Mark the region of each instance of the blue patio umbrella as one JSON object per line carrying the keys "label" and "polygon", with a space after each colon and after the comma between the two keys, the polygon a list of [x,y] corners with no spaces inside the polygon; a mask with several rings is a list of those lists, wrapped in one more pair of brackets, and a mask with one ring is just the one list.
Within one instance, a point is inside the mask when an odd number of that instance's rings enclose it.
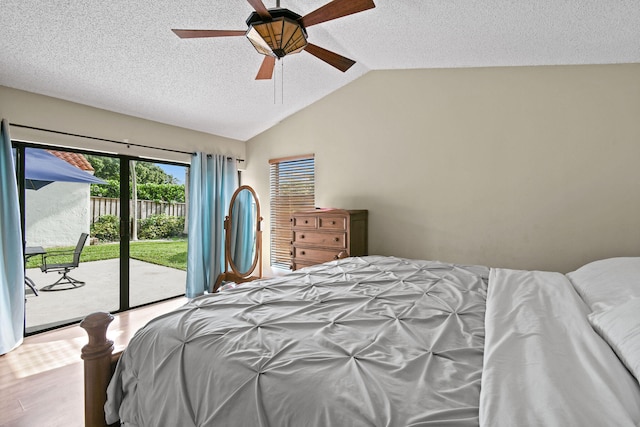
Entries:
{"label": "blue patio umbrella", "polygon": [[80,169],[57,157],[46,150],[33,148],[25,148],[25,185],[27,189],[32,189],[37,190],[55,181],[68,182],[106,184],[106,182]]}

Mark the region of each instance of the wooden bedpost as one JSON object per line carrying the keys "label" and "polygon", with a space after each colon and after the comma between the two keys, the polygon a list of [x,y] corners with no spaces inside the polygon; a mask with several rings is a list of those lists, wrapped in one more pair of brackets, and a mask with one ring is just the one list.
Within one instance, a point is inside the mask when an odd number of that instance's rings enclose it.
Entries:
{"label": "wooden bedpost", "polygon": [[114,343],[106,337],[107,328],[114,318],[110,313],[99,312],[88,315],[79,325],[86,330],[90,341],[82,348],[81,356],[84,361],[84,387],[85,409],[85,427],[107,426],[104,413],[104,407],[106,400],[106,390],[112,374],[112,356],[114,348]]}

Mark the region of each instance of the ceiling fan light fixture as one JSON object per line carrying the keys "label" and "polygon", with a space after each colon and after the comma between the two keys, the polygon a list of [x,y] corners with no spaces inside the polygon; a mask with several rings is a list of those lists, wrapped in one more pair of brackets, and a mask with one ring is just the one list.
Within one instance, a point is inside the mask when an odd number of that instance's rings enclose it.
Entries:
{"label": "ceiling fan light fixture", "polygon": [[211,37],[246,36],[259,54],[265,55],[255,80],[266,80],[272,78],[276,59],[304,50],[315,57],[340,71],[345,72],[356,63],[353,60],[308,42],[306,28],[325,22],[367,10],[375,7],[373,0],[333,0],[317,9],[303,16],[284,8],[280,8],[280,1],[278,0],[276,8],[267,9],[262,0],[247,0],[254,10],[246,20],[247,30],[196,30],[172,29],[179,38],[202,38]]}
{"label": "ceiling fan light fixture", "polygon": [[297,21],[284,16],[280,16],[266,22],[250,22],[246,36],[258,52],[265,55],[281,58],[288,54],[298,53],[307,46],[307,35],[305,30]]}

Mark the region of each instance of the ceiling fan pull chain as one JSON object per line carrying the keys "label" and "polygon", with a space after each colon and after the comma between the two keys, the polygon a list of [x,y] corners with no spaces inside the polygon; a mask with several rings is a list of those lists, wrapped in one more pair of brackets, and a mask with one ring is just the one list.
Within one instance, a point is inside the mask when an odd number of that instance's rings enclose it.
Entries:
{"label": "ceiling fan pull chain", "polygon": [[281,64],[281,70],[279,74],[277,71],[277,69],[274,69],[273,80],[272,78],[274,87],[273,92],[274,105],[278,104],[277,103],[277,87],[278,73],[280,78],[281,88],[281,104],[285,103],[284,102],[284,58],[279,58],[278,60]]}

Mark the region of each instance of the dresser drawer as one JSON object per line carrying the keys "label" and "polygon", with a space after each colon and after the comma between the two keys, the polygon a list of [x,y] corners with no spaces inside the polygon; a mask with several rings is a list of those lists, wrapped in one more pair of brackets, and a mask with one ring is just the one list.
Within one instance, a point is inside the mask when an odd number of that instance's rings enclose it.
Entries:
{"label": "dresser drawer", "polygon": [[293,239],[294,245],[305,245],[324,246],[334,248],[346,249],[346,232],[325,232],[321,233],[312,231],[298,231],[294,230],[293,235]]}
{"label": "dresser drawer", "polygon": [[318,217],[309,215],[301,216],[296,216],[298,215],[292,217],[292,227],[300,229],[314,229],[318,228],[317,223],[318,225]]}
{"label": "dresser drawer", "polygon": [[347,226],[347,217],[318,217],[318,228],[321,230],[346,230]]}
{"label": "dresser drawer", "polygon": [[339,259],[341,250],[320,249],[293,247],[293,256],[296,263],[321,263],[334,260]]}
{"label": "dresser drawer", "polygon": [[294,259],[292,260],[291,269],[293,270],[297,270],[302,268],[311,266],[319,264],[317,263],[319,262],[308,260],[298,260]]}

